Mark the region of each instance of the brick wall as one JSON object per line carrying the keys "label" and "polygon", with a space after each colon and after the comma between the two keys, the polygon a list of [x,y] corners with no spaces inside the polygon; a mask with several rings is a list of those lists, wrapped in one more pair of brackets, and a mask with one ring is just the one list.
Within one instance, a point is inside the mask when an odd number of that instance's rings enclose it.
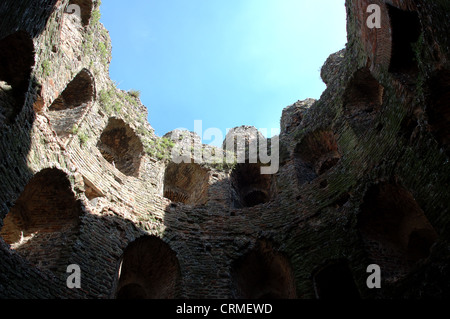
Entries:
{"label": "brick wall", "polygon": [[[228,298],[251,297],[316,298],[318,281],[314,275],[337,260],[346,265],[334,271],[352,278],[361,298],[424,297],[444,297],[449,295],[449,230],[448,155],[446,151],[446,115],[436,121],[432,111],[445,109],[448,63],[449,33],[448,12],[436,1],[421,2],[416,8],[411,1],[385,1],[401,10],[417,12],[424,40],[414,48],[417,63],[416,78],[412,81],[400,70],[389,70],[393,48],[390,23],[379,30],[366,29],[365,24],[367,1],[347,0],[349,42],[344,50],[330,56],[320,74],[328,86],[320,100],[300,102],[285,110],[282,118],[280,139],[282,158],[279,173],[256,184],[239,182],[239,168],[225,165],[177,166],[163,152],[171,152],[168,142],[155,135],[147,119],[147,110],[135,97],[116,88],[108,76],[111,44],[108,33],[98,21],[98,3],[89,1],[71,2],[82,7],[82,21],[64,10],[69,1],[43,1],[37,6],[28,1],[7,1],[0,3],[0,42],[18,30],[26,31],[34,46],[34,69],[18,80],[27,83],[23,103],[11,120],[0,122],[0,139],[0,298],[100,298],[135,297]],[[405,234],[400,247],[411,254],[404,267],[398,261],[399,250],[393,250],[382,236],[384,230],[360,222],[361,216],[369,221],[385,210],[388,205],[419,214],[413,224],[395,223],[393,234]],[[387,274],[381,291],[368,290],[366,267],[377,262]],[[82,289],[69,290],[66,286],[64,268],[77,263],[82,269]],[[374,197],[372,208],[367,208],[374,186],[387,182],[405,199],[398,202],[388,196]],[[83,102],[73,114],[53,117],[55,102],[65,99]],[[376,112],[354,122],[348,117],[349,105],[365,111],[365,106],[374,103]],[[3,82],[12,81],[1,73],[0,114],[7,114],[11,106]],[[257,189],[269,196],[250,205],[234,205]],[[155,280],[133,262],[141,257],[157,275],[160,286],[148,285]],[[249,142],[258,132],[244,126],[234,130]],[[82,74],[81,86],[81,96],[73,96],[71,88]],[[148,254],[132,247],[147,240],[151,241]],[[389,21],[388,6],[379,0],[382,10],[382,20]],[[170,192],[179,190],[184,196],[170,196]],[[426,247],[426,254],[409,248]],[[175,145],[185,142],[173,137]],[[308,173],[298,168],[310,166]],[[283,286],[274,278],[282,278]]]}

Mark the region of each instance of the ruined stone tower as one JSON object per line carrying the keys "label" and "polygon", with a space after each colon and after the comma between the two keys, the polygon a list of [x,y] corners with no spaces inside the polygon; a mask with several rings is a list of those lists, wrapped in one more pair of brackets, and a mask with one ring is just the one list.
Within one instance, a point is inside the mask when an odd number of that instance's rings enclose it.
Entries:
{"label": "ruined stone tower", "polygon": [[[143,298],[244,298],[248,299],[269,298],[444,298],[450,296],[450,4],[445,0],[346,0],[348,41],[345,49],[330,56],[320,72],[327,88],[319,100],[300,101],[284,109],[281,119],[279,172],[272,175],[260,175],[260,163],[175,163],[170,157],[172,148],[197,138],[189,131],[157,137],[147,120],[147,111],[135,94],[118,90],[108,76],[111,48],[109,35],[100,22],[99,0],[2,0],[0,10],[0,298],[65,298],[72,299]],[[368,265],[380,265],[382,289],[371,289],[366,285]],[[66,283],[68,265],[78,265],[82,273],[81,288],[70,289]],[[382,28],[367,27],[368,5],[377,4],[381,10]],[[235,129],[251,138],[259,133],[246,126]],[[79,14],[70,10],[72,4],[81,10]]]}

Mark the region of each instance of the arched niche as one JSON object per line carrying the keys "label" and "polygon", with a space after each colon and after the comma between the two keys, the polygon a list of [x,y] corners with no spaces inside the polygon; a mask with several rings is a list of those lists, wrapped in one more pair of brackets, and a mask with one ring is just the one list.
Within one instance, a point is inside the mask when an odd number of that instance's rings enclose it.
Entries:
{"label": "arched niche", "polygon": [[28,33],[24,31],[18,31],[0,40],[0,124],[4,123],[9,124],[13,123],[18,114],[22,111],[31,76],[32,69],[35,63],[35,59],[34,44],[32,39]]}
{"label": "arched niche", "polygon": [[171,162],[168,165],[165,171],[164,180],[164,196],[172,201],[186,204],[197,205],[205,204],[208,200],[209,172],[198,164],[192,163],[182,163],[178,164]]}
{"label": "arched niche", "polygon": [[[370,70],[376,74],[380,75],[385,72],[389,72],[402,83],[413,83],[416,79],[418,68],[415,53],[414,44],[419,40],[422,29],[420,18],[417,11],[412,8],[417,6],[410,1],[392,1],[376,0],[360,0],[355,3],[354,15],[348,17],[351,19],[356,18],[359,28],[358,32],[349,33],[351,43],[356,36],[357,43],[361,43],[368,58],[368,65],[370,65]],[[380,15],[377,19],[381,24],[381,28],[368,26],[369,21],[374,22],[373,16],[367,10],[370,5],[378,5]]]}
{"label": "arched niche", "polygon": [[413,44],[418,41],[422,30],[421,23],[417,11],[408,11],[400,9],[389,4],[386,4],[389,18],[390,19],[391,39],[391,55],[389,67],[389,72],[396,74],[402,74],[414,77],[418,71],[418,66],[414,50]]}
{"label": "arched niche", "polygon": [[181,277],[179,263],[175,252],[171,249],[169,245],[159,238],[154,236],[143,236],[130,243],[124,251],[118,275],[118,282],[115,296],[118,299],[173,299],[178,297],[179,293],[179,285]]}
{"label": "arched niche", "polygon": [[370,258],[382,268],[386,279],[398,278],[406,274],[419,261],[428,257],[432,246],[438,239],[438,235],[411,193],[398,185],[389,183],[379,183],[371,186],[365,194],[360,210],[357,227],[361,235],[367,252]]}
{"label": "arched niche", "polygon": [[272,191],[273,175],[263,174],[261,172],[262,165],[258,163],[241,163],[236,165],[231,174],[231,181],[233,194],[232,198],[234,207],[238,208],[251,207],[269,202],[272,197]]}
{"label": "arched niche", "polygon": [[95,84],[93,76],[87,69],[83,69],[74,77],[55,101],[49,106],[47,114],[51,123],[52,127],[59,137],[65,138],[74,133],[77,125],[79,125],[84,116],[94,101],[95,95]]}
{"label": "arched niche", "polygon": [[343,102],[344,113],[352,128],[367,131],[367,126],[375,117],[380,110],[383,102],[384,87],[374,78],[368,68],[363,68],[355,72],[350,81],[344,93]]}
{"label": "arched niche", "polygon": [[97,146],[103,157],[117,169],[124,174],[128,176],[138,177],[141,164],[141,159],[143,152],[143,144],[132,128],[121,119],[115,118],[110,118],[98,141]]}
{"label": "arched niche", "polygon": [[296,289],[293,272],[289,261],[286,256],[275,250],[270,242],[265,240],[259,240],[254,248],[245,255],[233,263],[231,271],[234,297],[238,299],[296,299]]}
{"label": "arched niche", "polygon": [[4,220],[4,225],[0,232],[1,237],[17,252],[33,264],[41,268],[53,271],[65,271],[73,245],[78,235],[80,223],[80,218],[83,213],[81,204],[74,196],[68,176],[63,172],[57,169],[43,169],[30,180]]}
{"label": "arched niche", "polygon": [[339,151],[338,146],[334,133],[328,130],[317,130],[306,135],[299,144],[298,143],[294,151],[294,163],[296,170],[298,182],[299,186],[312,181],[321,175],[332,169],[340,160],[341,156]]}

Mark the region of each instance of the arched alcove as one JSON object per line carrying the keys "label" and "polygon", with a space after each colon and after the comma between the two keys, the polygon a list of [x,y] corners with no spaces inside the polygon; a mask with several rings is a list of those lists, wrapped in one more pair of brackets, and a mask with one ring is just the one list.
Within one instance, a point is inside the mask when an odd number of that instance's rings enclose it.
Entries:
{"label": "arched alcove", "polygon": [[415,53],[412,45],[419,40],[422,29],[418,13],[414,11],[405,11],[388,4],[386,4],[390,21],[391,33],[391,39],[392,43],[391,48],[391,56],[389,68],[389,72],[397,74],[404,74],[414,76],[418,71],[418,65],[416,59]]}
{"label": "arched alcove", "polygon": [[372,75],[368,68],[364,68],[355,72],[348,85],[344,93],[343,102],[344,113],[349,122],[352,127],[367,129],[367,124],[374,119],[376,113],[380,111],[383,101],[383,95],[384,89]]}
{"label": "arched alcove", "polygon": [[171,162],[167,167],[165,171],[164,182],[164,196],[174,202],[178,202],[186,204],[197,205],[206,204],[208,197],[209,175],[208,170],[195,163],[182,163],[178,164]]}
{"label": "arched alcove", "polygon": [[320,269],[314,274],[313,279],[316,296],[319,299],[331,300],[342,299],[359,299],[360,297],[359,292],[357,288],[351,271],[346,261],[336,261],[325,266]]}
{"label": "arched alcove", "polygon": [[0,234],[5,241],[14,250],[35,265],[48,270],[55,271],[59,270],[65,271],[72,246],[77,237],[82,213],[81,203],[75,197],[66,174],[58,169],[44,169],[31,179],[10,211],[6,216]]}
{"label": "arched alcove", "polygon": [[382,268],[385,278],[397,278],[405,274],[420,260],[429,257],[431,246],[438,240],[438,235],[411,193],[398,185],[386,183],[381,183],[370,187],[365,196],[360,209],[360,214],[358,218],[358,229],[361,235],[370,258]]}
{"label": "arched alcove", "polygon": [[95,93],[95,85],[93,75],[86,69],[81,70],[67,86],[57,99],[49,106],[48,115],[52,127],[58,135],[59,137],[63,138],[67,137],[74,132],[74,126],[78,125],[94,101]]}
{"label": "arched alcove", "polygon": [[261,239],[252,250],[242,257],[233,263],[231,271],[234,297],[238,299],[296,299],[296,289],[293,272],[287,257],[275,250],[270,242]]}
{"label": "arched alcove", "polygon": [[22,110],[25,100],[26,94],[30,80],[32,69],[35,63],[34,54],[34,44],[32,39],[28,33],[24,31],[18,31],[0,40],[0,124],[5,123],[9,124],[13,123],[16,117]]}
{"label": "arched alcove", "polygon": [[138,177],[141,163],[141,159],[143,152],[143,146],[140,139],[129,125],[122,120],[117,118],[110,118],[106,127],[103,131],[97,144],[97,146],[103,157],[116,168],[124,174],[128,176]]}
{"label": "arched alcove", "polygon": [[[80,10],[80,14],[81,22],[84,27],[89,25],[90,20],[91,18],[93,7],[93,1],[91,0],[70,0],[68,6],[69,4],[69,9],[71,5],[75,5],[79,6]],[[71,12],[71,9],[66,11]]]}
{"label": "arched alcove", "polygon": [[170,299],[177,298],[179,294],[179,284],[181,277],[179,264],[175,252],[171,249],[169,245],[159,238],[154,236],[143,236],[128,245],[124,252],[118,276],[118,282],[115,296],[118,299]]}
{"label": "arched alcove", "polygon": [[426,111],[431,131],[442,148],[450,155],[450,109],[449,105],[450,97],[450,70],[444,69],[435,73],[430,79],[427,84]]}
{"label": "arched alcove", "polygon": [[296,170],[298,183],[300,186],[306,183],[310,182],[331,169],[339,162],[341,156],[338,149],[338,145],[335,136],[333,132],[325,130],[320,130],[307,134],[297,146],[294,151],[294,163]]}
{"label": "arched alcove", "polygon": [[247,207],[251,207],[269,202],[272,196],[272,189],[273,175],[265,174],[260,173],[262,165],[258,163],[242,163],[236,165],[231,174],[231,179],[233,194],[232,198],[234,207],[238,208]]}

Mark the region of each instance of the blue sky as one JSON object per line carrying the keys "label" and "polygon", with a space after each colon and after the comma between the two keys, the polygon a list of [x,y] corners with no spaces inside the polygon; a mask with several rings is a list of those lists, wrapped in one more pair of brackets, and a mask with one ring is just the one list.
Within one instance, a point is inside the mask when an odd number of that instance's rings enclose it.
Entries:
{"label": "blue sky", "polygon": [[226,129],[242,125],[251,125],[259,128],[278,129],[282,110],[287,106],[307,98],[319,98],[325,87],[320,77],[320,68],[330,54],[344,48],[346,41],[346,20],[344,0],[156,0],[103,0],[101,8],[101,21],[110,32],[113,47],[110,77],[123,90],[135,89],[141,91],[141,100],[149,111],[149,122],[159,137],[176,128],[194,129],[194,120],[202,120],[203,130],[214,127],[226,133]]}

